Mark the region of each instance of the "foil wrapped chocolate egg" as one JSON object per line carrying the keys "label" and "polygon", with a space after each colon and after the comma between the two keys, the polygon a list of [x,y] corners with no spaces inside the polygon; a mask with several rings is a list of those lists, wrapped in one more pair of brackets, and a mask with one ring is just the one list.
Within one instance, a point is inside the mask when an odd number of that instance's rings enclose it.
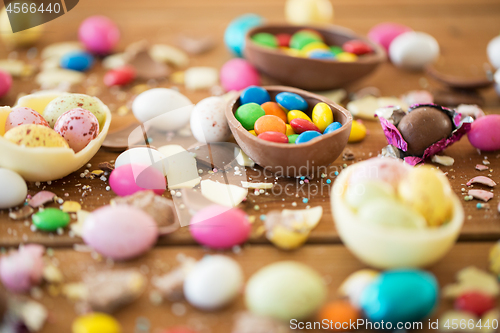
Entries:
{"label": "foil wrapped chocolate egg", "polygon": [[452,122],[449,116],[445,113],[431,106],[423,106],[414,109],[401,119],[397,127],[404,139],[408,145],[407,153],[410,155],[421,156],[427,147],[440,140],[449,137],[452,131]]}

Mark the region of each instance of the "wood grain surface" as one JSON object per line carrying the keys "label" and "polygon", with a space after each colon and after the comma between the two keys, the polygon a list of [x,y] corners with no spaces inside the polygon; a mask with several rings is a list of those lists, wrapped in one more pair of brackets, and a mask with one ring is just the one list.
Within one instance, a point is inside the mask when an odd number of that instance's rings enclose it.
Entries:
{"label": "wood grain surface", "polygon": [[[91,15],[102,14],[114,19],[123,33],[118,49],[122,50],[131,43],[142,40],[152,43],[167,43],[176,45],[180,34],[213,37],[217,43],[216,48],[207,54],[190,57],[190,66],[211,66],[219,68],[231,57],[223,44],[223,30],[234,17],[249,12],[260,14],[270,22],[282,22],[284,18],[284,0],[145,0],[141,1],[119,0],[82,0],[71,12],[45,25],[44,35],[35,48],[39,52],[50,43],[77,40],[77,28],[82,20]],[[278,179],[277,184],[282,187],[291,186],[299,195],[251,195],[241,206],[248,214],[256,217],[251,238],[239,255],[231,254],[242,264],[246,278],[265,264],[280,260],[296,260],[308,263],[331,281],[329,285],[329,297],[334,300],[338,284],[350,273],[363,267],[341,244],[332,219],[327,180],[313,179],[310,183],[321,185],[323,193],[308,196],[296,179]],[[360,34],[366,34],[371,27],[378,23],[388,21],[401,23],[434,36],[440,44],[441,56],[437,65],[446,74],[467,75],[481,71],[486,61],[486,44],[500,33],[500,2],[496,0],[332,0],[335,10],[335,24],[347,27]],[[478,201],[463,202],[466,218],[459,243],[443,261],[431,268],[442,285],[451,282],[457,270],[471,264],[486,268],[487,253],[492,241],[500,239],[500,215],[496,210],[499,200],[498,189],[494,189],[495,197],[482,209],[475,208]],[[62,236],[30,231],[30,221],[14,221],[9,219],[7,210],[0,210],[0,246],[8,247],[33,242],[57,248],[55,254],[68,281],[78,281],[84,271],[106,269],[105,263],[93,261],[88,253],[78,253],[72,250],[73,244],[82,242],[80,238],[70,236],[66,230]],[[135,320],[144,315],[152,324],[151,332],[177,324],[187,324],[194,327],[201,326],[206,332],[229,333],[234,313],[245,308],[241,297],[235,305],[224,311],[213,313],[202,313],[185,304],[188,312],[182,316],[172,315],[171,304],[152,306],[146,293],[139,301],[117,313],[117,317],[123,325],[125,333],[134,332]],[[276,249],[257,231],[262,224],[258,216],[274,209],[311,207],[321,205],[324,210],[323,218],[303,248],[289,253]],[[500,179],[500,152],[479,154],[465,138],[444,152],[456,160],[452,167],[439,166],[447,174],[454,190],[460,197],[467,181],[476,175],[490,175],[498,183]],[[80,178],[83,169],[50,184],[29,183],[29,193],[34,194],[43,189],[52,191],[65,200],[80,201],[83,209],[91,211],[108,203],[115,195],[110,191],[106,191],[107,181]],[[114,267],[134,267],[147,269],[149,276],[163,272],[174,263],[178,253],[200,257],[207,252],[197,246],[186,228],[180,228],[176,233],[160,238],[158,247],[143,257]],[[424,73],[404,71],[387,62],[383,64],[371,76],[347,88],[349,94],[367,86],[376,86],[384,96],[398,96],[410,90],[425,89],[431,90],[443,88]],[[74,92],[91,93],[102,99],[110,108],[113,114],[113,128],[118,129],[128,124],[132,114],[122,116],[116,111],[134,97],[130,87],[118,90],[108,90],[102,83],[103,70],[99,62],[89,74],[84,84],[73,88]],[[341,157],[330,166],[328,174],[341,170],[342,165],[376,156],[387,143],[378,122],[364,121],[370,133],[363,142],[346,146],[355,154],[355,161],[344,161]],[[50,333],[69,332],[71,322],[76,316],[75,310],[64,298],[44,296],[42,302],[50,309],[51,317],[43,332]],[[0,102],[4,105],[13,105],[21,93],[28,93],[39,88],[32,78],[14,79],[13,89]],[[151,87],[176,87],[195,103],[211,95],[209,91],[191,92],[166,80],[146,83]],[[485,113],[500,113],[500,100],[492,88],[481,91]],[[90,162],[90,171],[96,169],[99,162],[115,160],[119,153],[101,149]],[[27,50],[9,50],[0,44],[0,58],[13,57],[27,59]],[[247,175],[254,181],[269,181],[259,171],[246,168]],[[491,170],[479,172],[473,167],[487,158]],[[186,148],[195,141],[191,138],[175,137],[172,142],[181,143]],[[82,185],[90,185],[93,191],[82,197]],[[27,61],[39,66],[40,62],[38,57]],[[276,83],[267,78],[262,78],[265,84]],[[443,301],[440,309],[451,306]],[[307,204],[302,202],[303,197],[310,199]],[[334,182],[336,176],[328,176]]]}

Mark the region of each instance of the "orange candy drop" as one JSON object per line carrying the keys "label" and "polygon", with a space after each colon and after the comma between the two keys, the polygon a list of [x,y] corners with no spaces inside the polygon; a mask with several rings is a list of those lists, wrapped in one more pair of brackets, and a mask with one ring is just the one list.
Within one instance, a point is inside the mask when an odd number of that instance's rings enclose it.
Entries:
{"label": "orange candy drop", "polygon": [[276,116],[280,118],[286,123],[287,121],[287,117],[285,111],[280,107],[278,103],[274,102],[266,102],[261,105],[261,106],[264,110],[266,115],[272,115]]}
{"label": "orange candy drop", "polygon": [[350,324],[357,321],[360,317],[359,310],[354,307],[351,303],[345,300],[338,300],[327,303],[319,312],[318,317],[322,323],[326,319],[328,323],[330,330],[337,331],[351,331]]}

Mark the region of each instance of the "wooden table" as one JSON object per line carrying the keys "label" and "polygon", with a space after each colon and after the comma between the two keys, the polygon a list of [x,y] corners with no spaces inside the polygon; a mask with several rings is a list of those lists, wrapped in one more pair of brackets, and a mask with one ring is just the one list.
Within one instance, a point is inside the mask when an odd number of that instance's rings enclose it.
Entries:
{"label": "wooden table", "polygon": [[[191,57],[190,66],[206,65],[219,68],[231,57],[223,45],[222,37],[225,27],[234,17],[247,12],[258,13],[273,22],[284,21],[284,0],[247,0],[243,1],[215,0],[211,1],[197,0],[174,1],[146,0],[138,2],[85,0],[69,13],[45,25],[46,30],[36,50],[55,42],[76,40],[78,24],[86,17],[97,14],[107,15],[117,22],[122,32],[122,38],[118,49],[122,50],[130,43],[145,39],[152,43],[164,43],[175,44],[180,33],[212,36],[217,42],[217,47],[207,54]],[[302,202],[303,195],[295,196],[250,195],[241,206],[250,215],[256,217],[251,238],[239,254],[225,252],[240,262],[247,278],[260,267],[279,260],[295,260],[305,262],[315,268],[329,281],[329,299],[335,299],[338,286],[347,275],[364,266],[348,252],[342,244],[335,229],[330,208],[328,190],[321,194],[310,196],[307,204]],[[486,60],[486,44],[500,32],[500,3],[496,0],[410,0],[405,2],[394,0],[334,0],[335,23],[365,35],[373,25],[386,21],[402,23],[433,35],[439,42],[441,49],[440,63],[451,73],[460,73],[471,67],[481,68]],[[500,198],[495,189],[495,196],[484,209],[476,209],[477,201],[463,202],[466,218],[459,242],[447,257],[431,268],[442,285],[453,281],[455,272],[468,265],[475,265],[486,270],[488,249],[500,238],[500,216],[496,210]],[[146,294],[138,301],[115,314],[123,325],[125,333],[134,332],[136,318],[144,316],[152,323],[151,332],[178,324],[184,324],[200,328],[207,332],[230,332],[234,313],[245,308],[241,297],[232,307],[220,312],[203,314],[182,301],[188,312],[181,316],[174,316],[169,302],[159,306],[152,305]],[[9,219],[7,210],[0,212],[0,246],[10,246],[33,242],[56,248],[55,255],[67,280],[78,281],[82,273],[92,268],[106,269],[105,263],[95,261],[88,253],[78,253],[72,250],[73,245],[82,242],[79,237],[72,237],[66,232],[62,235],[53,235],[30,231],[30,224]],[[304,208],[321,205],[324,210],[323,218],[304,247],[292,252],[284,252],[272,246],[259,231],[261,223],[259,216],[273,210],[285,208]],[[465,183],[474,176],[490,174],[495,181],[499,181],[500,156],[498,152],[478,154],[465,138],[444,152],[456,160],[452,167],[439,166],[448,175],[454,190],[460,197]],[[115,267],[147,267],[149,276],[166,272],[179,253],[200,257],[207,252],[195,243],[185,227],[174,233],[160,239],[157,247],[146,255],[131,262],[115,264]],[[83,169],[51,184],[29,184],[30,195],[46,188],[64,199],[81,201],[83,209],[90,211],[108,203],[115,194],[105,190],[108,182],[79,178]],[[384,96],[398,96],[410,90],[425,89],[437,89],[439,85],[423,73],[405,72],[386,62],[372,75],[348,88],[349,93],[364,87],[376,86]],[[355,161],[344,161],[341,156],[330,166],[329,173],[340,169],[344,163],[349,164],[377,155],[387,143],[378,123],[365,121],[370,133],[363,142],[347,146],[355,154]],[[42,332],[67,332],[76,314],[70,302],[60,297],[44,296],[42,302],[51,310],[51,317]],[[99,90],[96,95],[109,105],[116,124],[122,117],[116,111],[133,96],[128,88],[119,94],[110,92],[99,83]],[[32,79],[16,79],[12,90],[0,103],[12,106],[20,93],[38,88]],[[492,89],[482,91],[486,113],[500,113],[500,100]],[[91,172],[101,162],[114,160],[119,154],[102,148],[89,163]],[[177,87],[195,103],[211,94],[207,91],[189,92]],[[490,161],[490,171],[476,171],[474,167],[486,158]],[[76,184],[90,185],[93,191],[83,198]],[[99,63],[90,73],[100,82],[104,72]],[[71,91],[86,93],[90,89],[96,91],[93,85],[84,84]],[[279,179],[279,185],[299,186],[296,179]],[[0,59],[16,55],[2,46]],[[151,86],[175,87],[166,80]],[[247,167],[247,174],[257,182],[256,173]],[[26,50],[16,50],[19,58],[26,58]],[[440,311],[451,306],[443,300]],[[328,188],[325,180],[314,179]],[[273,83],[270,79],[264,78],[264,83]],[[253,208],[259,204],[259,212]]]}

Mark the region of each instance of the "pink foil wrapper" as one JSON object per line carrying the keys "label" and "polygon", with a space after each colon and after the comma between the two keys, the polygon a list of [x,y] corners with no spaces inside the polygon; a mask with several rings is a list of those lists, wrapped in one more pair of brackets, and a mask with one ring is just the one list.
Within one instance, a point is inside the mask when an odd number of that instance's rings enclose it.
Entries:
{"label": "pink foil wrapper", "polygon": [[446,113],[451,118],[453,126],[451,135],[429,146],[424,152],[422,156],[406,156],[406,153],[408,145],[397,128],[397,125],[392,124],[390,121],[382,117],[379,117],[382,128],[389,144],[394,146],[400,151],[403,158],[406,163],[413,166],[422,162],[426,159],[431,157],[442,151],[455,142],[460,140],[466,133],[470,131],[471,125],[473,119],[470,117],[462,118],[460,114],[452,110],[433,104],[422,104],[418,105],[412,105],[409,110],[409,112],[418,107],[433,107]]}

